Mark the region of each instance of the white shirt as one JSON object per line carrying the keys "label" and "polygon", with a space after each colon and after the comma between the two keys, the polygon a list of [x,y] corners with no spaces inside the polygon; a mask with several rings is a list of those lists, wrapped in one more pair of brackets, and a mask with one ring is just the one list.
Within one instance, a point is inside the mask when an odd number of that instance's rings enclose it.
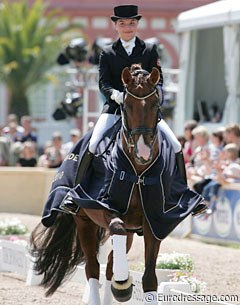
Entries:
{"label": "white shirt", "polygon": [[134,38],[128,41],[125,41],[121,39],[120,38],[122,45],[126,51],[128,55],[131,55],[132,51],[135,46],[135,41],[136,37],[134,37]]}

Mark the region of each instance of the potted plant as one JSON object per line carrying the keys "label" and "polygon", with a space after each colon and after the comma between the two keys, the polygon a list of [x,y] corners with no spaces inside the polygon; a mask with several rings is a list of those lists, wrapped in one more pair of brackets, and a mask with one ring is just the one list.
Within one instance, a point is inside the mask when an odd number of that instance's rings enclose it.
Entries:
{"label": "potted plant", "polygon": [[193,276],[192,272],[190,272],[176,271],[171,279],[171,281],[177,282],[181,282],[188,283],[193,293],[198,293],[202,294],[205,292],[207,284],[204,282],[198,279],[194,276]]}
{"label": "potted plant", "polygon": [[26,225],[23,224],[18,218],[14,217],[15,218],[8,219],[8,218],[1,220],[0,221],[0,239],[11,240],[13,241],[15,239],[26,239],[27,237],[27,235],[26,235],[29,231]]}
{"label": "potted plant", "polygon": [[157,259],[156,268],[156,273],[158,280],[159,284],[161,282],[165,282],[170,281],[170,278],[173,277],[176,271],[180,271],[185,274],[186,273],[191,273],[193,269],[193,263],[192,259],[189,254],[182,253],[178,253],[172,252],[174,253],[160,253]]}

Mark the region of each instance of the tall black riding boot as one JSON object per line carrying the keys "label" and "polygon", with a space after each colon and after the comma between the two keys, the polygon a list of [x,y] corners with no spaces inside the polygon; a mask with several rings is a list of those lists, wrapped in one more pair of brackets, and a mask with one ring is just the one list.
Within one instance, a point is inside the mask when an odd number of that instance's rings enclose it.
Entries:
{"label": "tall black riding boot", "polygon": [[176,163],[179,170],[180,175],[182,179],[183,179],[186,184],[187,184],[187,180],[186,171],[184,159],[183,154],[183,152],[181,151],[175,154],[176,158]]}
{"label": "tall black riding boot", "polygon": [[[181,150],[180,152],[176,153],[176,161],[179,171],[181,177],[181,179],[182,177],[187,185],[187,178],[185,164],[184,160],[183,153]],[[202,214],[206,211],[208,207],[205,201],[203,201],[196,205],[192,211],[192,215],[195,216]]]}
{"label": "tall black riding boot", "polygon": [[[83,155],[80,161],[80,166],[79,164],[78,170],[75,181],[75,185],[76,185],[81,182],[87,171],[90,165],[94,155],[87,149]],[[67,196],[61,204],[60,207],[64,212],[75,215],[77,214],[79,210],[79,206],[74,202],[72,197],[71,196]]]}
{"label": "tall black riding boot", "polygon": [[81,159],[77,174],[76,176],[75,183],[76,184],[80,183],[85,175],[91,163],[94,156],[94,154],[92,153],[87,149],[84,153]]}

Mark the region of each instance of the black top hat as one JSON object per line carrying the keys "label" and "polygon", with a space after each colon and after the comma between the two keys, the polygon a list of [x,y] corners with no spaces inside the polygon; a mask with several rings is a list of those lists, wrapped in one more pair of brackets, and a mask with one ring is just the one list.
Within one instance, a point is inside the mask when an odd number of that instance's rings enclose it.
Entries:
{"label": "black top hat", "polygon": [[119,5],[121,6],[114,7],[114,12],[115,16],[111,16],[112,21],[116,21],[119,19],[135,19],[140,20],[142,16],[143,15],[138,15],[138,7],[134,5]]}

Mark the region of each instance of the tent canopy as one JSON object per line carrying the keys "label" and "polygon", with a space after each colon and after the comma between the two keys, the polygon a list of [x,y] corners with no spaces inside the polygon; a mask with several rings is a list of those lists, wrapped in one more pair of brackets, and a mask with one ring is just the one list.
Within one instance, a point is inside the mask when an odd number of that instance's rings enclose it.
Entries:
{"label": "tent canopy", "polygon": [[[199,107],[200,103],[205,102],[207,109],[211,110],[213,105],[216,104],[222,113],[222,124],[236,123],[240,122],[240,89],[239,85],[240,81],[240,0],[221,0],[201,7],[183,12],[178,17],[177,30],[181,35],[181,48],[179,64],[180,71],[179,76],[179,89],[174,120],[174,130],[179,132],[183,131],[183,125],[185,121],[194,117],[194,112],[200,114]],[[214,122],[212,114],[209,119],[200,119],[201,122]]]}
{"label": "tent canopy", "polygon": [[185,32],[183,31],[202,29],[216,27],[238,23],[240,23],[240,0],[222,0],[190,10],[181,13],[178,17],[177,27],[176,28],[177,32]]}

